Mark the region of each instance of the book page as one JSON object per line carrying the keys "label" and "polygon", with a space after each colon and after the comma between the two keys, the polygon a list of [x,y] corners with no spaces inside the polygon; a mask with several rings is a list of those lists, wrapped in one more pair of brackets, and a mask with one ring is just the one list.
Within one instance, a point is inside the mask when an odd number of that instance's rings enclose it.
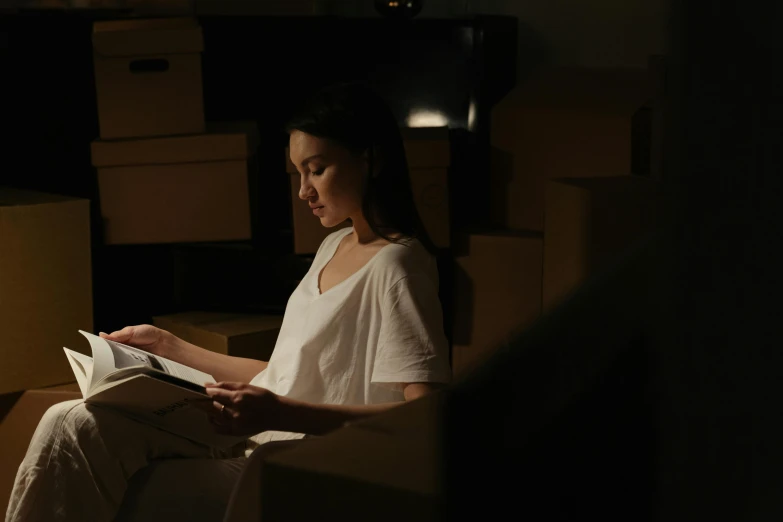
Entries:
{"label": "book page", "polygon": [[108,344],[101,338],[85,331],[79,330],[80,333],[86,337],[90,344],[93,356],[93,368],[88,382],[89,386],[88,390],[92,391],[100,381],[116,370],[113,354]]}
{"label": "book page", "polygon": [[93,359],[90,357],[63,347],[65,353],[72,368],[82,395],[86,398],[89,393],[89,384],[93,367]]}
{"label": "book page", "polygon": [[106,361],[103,361],[104,367],[110,367],[111,371],[105,372],[101,377],[92,380],[91,386],[96,386],[113,372],[119,370],[126,370],[130,368],[145,368],[164,373],[190,382],[202,386],[209,382],[214,382],[214,378],[210,375],[168,359],[155,355],[140,349],[102,338],[86,332],[79,331],[90,340],[95,356],[97,344],[102,347],[98,350]]}

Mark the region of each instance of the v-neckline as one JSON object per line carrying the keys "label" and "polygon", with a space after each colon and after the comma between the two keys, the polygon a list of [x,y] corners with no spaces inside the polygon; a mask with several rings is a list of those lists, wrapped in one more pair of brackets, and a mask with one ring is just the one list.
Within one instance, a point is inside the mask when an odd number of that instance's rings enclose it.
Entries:
{"label": "v-neckline", "polygon": [[319,269],[315,277],[314,288],[315,298],[318,298],[330,292],[334,289],[342,285],[362,272],[369,266],[382,250],[392,243],[383,246],[361,267],[356,271],[324,292],[321,292],[320,281],[324,270],[333,259],[342,242],[349,234],[353,233],[353,227],[351,227],[349,232],[338,239],[333,247],[331,252],[326,260]]}

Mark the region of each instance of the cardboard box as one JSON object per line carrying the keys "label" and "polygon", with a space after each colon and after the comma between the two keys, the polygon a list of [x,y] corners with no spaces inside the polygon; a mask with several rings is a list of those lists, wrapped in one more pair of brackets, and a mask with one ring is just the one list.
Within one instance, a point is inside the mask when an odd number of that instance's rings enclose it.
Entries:
{"label": "cardboard box", "polygon": [[448,248],[450,244],[450,214],[448,176],[451,155],[448,128],[407,128],[402,131],[409,168],[411,184],[417,209],[421,220],[434,245],[440,248]]}
{"label": "cardboard box", "polygon": [[326,520],[363,521],[369,519],[383,521],[405,520],[422,521],[438,520],[442,514],[442,481],[440,430],[440,414],[443,394],[436,393],[400,406],[386,413],[347,426],[323,437],[305,440],[292,448],[269,456],[262,467],[260,508],[262,520]]}
{"label": "cardboard box", "polygon": [[93,331],[89,201],[62,196],[0,187],[0,330],[3,340],[0,344],[0,355],[4,361],[0,370],[0,394],[73,381],[73,374],[62,349],[63,345],[82,352],[85,342],[77,330]]}
{"label": "cardboard box", "polygon": [[448,131],[448,127],[420,127],[410,128],[401,128],[401,131],[408,165],[411,170],[444,167],[448,167],[451,162],[451,149]]}
{"label": "cardboard box", "polygon": [[[450,226],[448,176],[448,170],[450,163],[450,145],[447,127],[440,128],[407,128],[401,130],[409,166],[411,185],[417,210],[425,228],[434,244],[440,248],[448,248],[450,244]],[[291,176],[291,193],[295,252],[299,254],[315,253],[325,237],[337,229],[325,229],[307,206],[298,196],[300,185],[299,173],[290,160],[290,152],[286,149],[286,170]]]}
{"label": "cardboard box", "polygon": [[209,312],[186,312],[182,313],[153,317],[153,324],[194,345],[222,354],[268,361],[274,349],[282,322],[283,316],[277,315],[233,314]]}
{"label": "cardboard box", "polygon": [[658,187],[655,181],[635,176],[622,176],[609,178],[575,178],[550,180],[547,185],[544,242],[543,288],[543,309],[549,310],[560,302],[592,274],[610,265],[620,253],[654,229],[657,217]]}
{"label": "cardboard box", "polygon": [[0,426],[0,510],[5,513],[18,468],[26,453],[33,434],[42,416],[50,406],[63,401],[83,398],[80,392],[40,390],[32,390],[21,393],[8,394],[0,396],[0,412],[2,419]]}
{"label": "cardboard box", "polygon": [[109,244],[170,243],[183,242],[245,240],[251,238],[251,202],[257,189],[253,159],[259,138],[252,123],[211,124],[209,134],[114,141],[93,141],[92,146],[92,161],[97,170],[102,215],[104,220],[104,243]]}
{"label": "cardboard box", "polygon": [[93,30],[94,67],[100,134],[103,140],[136,137],[203,133],[205,128],[201,70],[202,32],[196,20],[191,18],[157,18],[95,22]]}
{"label": "cardboard box", "polygon": [[541,313],[542,258],[543,254],[542,235],[537,232],[471,234],[467,239],[467,253],[456,258],[454,329],[452,356],[452,366],[455,377],[460,377],[482,362],[513,334],[537,320]]}
{"label": "cardboard box", "polygon": [[646,69],[605,69],[559,68],[546,71],[516,88],[493,108],[491,137],[492,221],[499,226],[512,229],[543,230],[544,200],[546,181],[553,178],[615,176],[632,174],[647,175],[650,169],[651,112],[647,105],[652,97],[652,84]]}

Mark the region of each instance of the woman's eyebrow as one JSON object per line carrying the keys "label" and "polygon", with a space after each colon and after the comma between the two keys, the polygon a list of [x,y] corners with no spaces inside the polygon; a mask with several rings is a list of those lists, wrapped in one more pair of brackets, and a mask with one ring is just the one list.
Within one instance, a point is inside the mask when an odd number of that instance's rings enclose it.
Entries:
{"label": "woman's eyebrow", "polygon": [[305,159],[301,162],[301,164],[303,167],[307,165],[311,160],[318,158],[323,158],[323,155],[321,154],[315,154],[317,155],[313,155]]}

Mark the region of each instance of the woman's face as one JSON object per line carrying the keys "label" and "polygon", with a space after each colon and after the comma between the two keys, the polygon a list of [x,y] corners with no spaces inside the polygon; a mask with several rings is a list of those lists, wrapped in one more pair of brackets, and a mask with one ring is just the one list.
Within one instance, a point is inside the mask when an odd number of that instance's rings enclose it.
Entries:
{"label": "woman's face", "polygon": [[307,201],[314,214],[319,217],[322,225],[326,227],[333,227],[350,218],[355,221],[362,216],[362,185],[367,162],[363,157],[357,157],[344,147],[330,140],[317,137],[296,130],[291,132],[289,143],[290,159],[300,173],[300,186],[299,195],[300,199]]}

